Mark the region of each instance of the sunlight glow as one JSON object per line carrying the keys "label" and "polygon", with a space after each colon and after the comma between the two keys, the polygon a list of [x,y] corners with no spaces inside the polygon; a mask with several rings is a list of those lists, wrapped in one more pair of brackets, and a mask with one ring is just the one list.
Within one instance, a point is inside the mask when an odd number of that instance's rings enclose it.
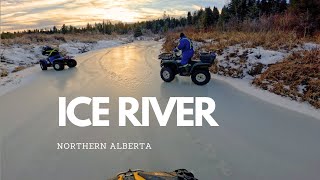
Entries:
{"label": "sunlight glow", "polygon": [[52,26],[56,26],[61,27],[62,24],[81,26],[90,23],[100,22],[104,20],[109,20],[112,22],[116,22],[120,21],[129,23],[154,19],[162,18],[164,13],[172,17],[177,17],[186,16],[187,11],[193,11],[202,7],[212,6],[216,6],[220,8],[224,5],[225,0],[186,0],[182,1],[178,0],[163,1],[159,0],[136,0],[132,1],[128,0],[58,0],[51,1],[34,0],[1,0],[1,31],[8,31],[41,28],[52,28]]}
{"label": "sunlight glow", "polygon": [[104,11],[103,17],[104,19],[108,19],[125,22],[131,23],[132,22],[138,21],[140,16],[141,16],[140,14],[129,9],[120,7],[114,7],[116,8],[111,8],[106,10],[102,10]]}

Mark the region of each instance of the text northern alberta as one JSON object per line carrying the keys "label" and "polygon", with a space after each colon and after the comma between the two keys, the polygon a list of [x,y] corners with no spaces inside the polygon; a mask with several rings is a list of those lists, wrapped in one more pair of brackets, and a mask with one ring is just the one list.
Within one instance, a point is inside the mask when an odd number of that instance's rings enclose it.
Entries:
{"label": "text northern alberta", "polygon": [[104,142],[100,143],[82,142],[69,142],[67,143],[57,143],[57,150],[151,150],[152,148],[150,143],[148,142],[138,142],[118,143],[108,143]]}

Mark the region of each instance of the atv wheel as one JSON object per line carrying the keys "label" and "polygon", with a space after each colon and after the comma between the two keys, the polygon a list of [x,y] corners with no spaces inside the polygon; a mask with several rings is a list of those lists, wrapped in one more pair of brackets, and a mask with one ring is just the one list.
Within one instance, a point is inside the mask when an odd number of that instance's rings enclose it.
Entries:
{"label": "atv wheel", "polygon": [[210,81],[211,77],[211,76],[208,70],[196,70],[196,71],[192,73],[191,78],[194,83],[198,85],[204,85],[206,84]]}
{"label": "atv wheel", "polygon": [[41,62],[39,63],[41,68],[43,71],[46,70],[47,70],[47,64],[43,62]]}
{"label": "atv wheel", "polygon": [[67,61],[67,65],[69,68],[73,68],[73,67],[77,66],[77,61],[76,61],[73,59]]}
{"label": "atv wheel", "polygon": [[173,171],[177,174],[178,178],[179,179],[181,179],[186,180],[184,179],[192,180],[196,180],[198,179],[194,177],[193,173],[190,172],[185,169],[180,169]]}
{"label": "atv wheel", "polygon": [[64,63],[62,62],[55,62],[53,63],[53,67],[56,71],[60,71],[64,69]]}
{"label": "atv wheel", "polygon": [[175,76],[171,68],[167,67],[163,67],[161,70],[160,75],[163,81],[167,82],[171,82],[175,77]]}

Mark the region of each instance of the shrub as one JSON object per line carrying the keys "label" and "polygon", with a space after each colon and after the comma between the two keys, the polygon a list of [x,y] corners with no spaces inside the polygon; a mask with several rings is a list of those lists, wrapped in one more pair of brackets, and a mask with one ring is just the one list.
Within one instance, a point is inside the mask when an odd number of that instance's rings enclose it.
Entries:
{"label": "shrub", "polygon": [[13,73],[23,70],[27,67],[24,66],[18,66],[17,68],[16,66],[12,72]]}
{"label": "shrub", "polygon": [[142,28],[136,28],[134,31],[134,37],[139,37],[143,35],[141,29]]}
{"label": "shrub", "polygon": [[[214,29],[211,29],[207,31],[199,31],[195,29],[191,28],[184,29],[185,34],[194,41],[201,42],[207,42],[203,44],[202,49],[208,51],[213,51],[211,50],[220,51],[224,49],[224,48],[238,44],[242,44],[244,46],[248,48],[253,48],[258,46],[262,46],[267,49],[277,50],[281,48],[289,50],[295,48],[299,44],[305,41],[307,39],[302,39],[297,36],[295,32],[276,31],[260,32],[254,32],[232,31],[222,31]],[[177,40],[179,36],[179,32],[172,31],[166,34],[166,40],[163,46],[163,51],[170,52],[177,44]],[[207,41],[211,39],[211,43]]]}
{"label": "shrub", "polygon": [[4,69],[0,69],[0,77],[4,77],[8,76],[8,71]]}
{"label": "shrub", "polygon": [[304,51],[291,54],[287,59],[282,62],[277,63],[269,67],[261,76],[254,79],[253,84],[262,88],[283,96],[289,97],[296,100],[306,101],[317,108],[320,108],[320,49],[316,49],[309,51]]}

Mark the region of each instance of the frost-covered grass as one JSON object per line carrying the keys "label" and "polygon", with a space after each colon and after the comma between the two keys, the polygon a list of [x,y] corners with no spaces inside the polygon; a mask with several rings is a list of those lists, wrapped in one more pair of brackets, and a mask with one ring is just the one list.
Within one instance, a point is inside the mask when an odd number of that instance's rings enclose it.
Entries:
{"label": "frost-covered grass", "polygon": [[[43,56],[41,52],[43,45],[42,43],[35,43],[33,44],[15,44],[11,45],[5,44],[1,44],[0,57],[0,86],[11,86],[15,84],[19,84],[21,80],[20,79],[25,76],[25,73],[16,73],[25,69],[33,66],[39,63],[39,60],[47,58],[46,56]],[[84,53],[89,51],[112,47],[126,43],[131,42],[133,39],[122,37],[115,40],[100,40],[96,42],[76,42],[72,41],[66,42],[62,42],[57,45],[46,43],[46,45],[50,45],[58,49],[64,55],[75,56],[78,54]]]}
{"label": "frost-covered grass", "polygon": [[43,34],[40,33],[36,34],[27,34],[11,39],[2,39],[0,43],[6,46],[10,46],[18,44],[21,45],[26,44],[26,45],[30,44],[47,45],[48,43],[52,45],[58,45],[62,43],[69,42],[77,42],[92,43],[96,42],[100,40],[109,40],[116,39],[120,36],[115,35],[111,35],[93,34],[88,33],[86,34]]}
{"label": "frost-covered grass", "polygon": [[250,76],[252,76],[248,78],[251,78],[258,74],[260,74],[267,69],[269,65],[278,62],[288,55],[287,54],[279,51],[267,50],[262,47],[250,48],[245,48],[240,45],[235,45],[224,49],[224,50],[217,54],[216,64],[212,67],[212,71],[217,74],[222,75],[229,76],[235,78],[244,78]]}
{"label": "frost-covered grass", "polygon": [[[307,42],[311,42],[320,43],[319,35],[314,37],[306,38],[299,38],[295,33],[291,32],[274,31],[262,32],[249,32],[229,31],[225,32],[212,30],[210,31],[200,31],[192,28],[188,28],[183,30],[186,35],[194,41],[204,43],[203,48],[207,50],[222,50],[225,48],[239,44],[246,48],[254,48],[260,46],[270,50],[276,50],[281,49],[290,50],[295,48]],[[169,32],[166,36],[166,41],[163,47],[164,51],[171,51],[176,45],[176,40],[179,36],[179,32]]]}
{"label": "frost-covered grass", "polygon": [[[39,63],[39,60],[47,58],[41,54],[42,45],[34,44],[27,45],[25,44],[17,44],[10,46],[1,46],[0,56],[1,58],[0,69],[9,73],[13,73],[34,65]],[[58,48],[60,52],[64,55],[68,55],[72,56],[94,50],[111,47],[126,43],[130,41],[116,40],[102,40],[93,43],[75,42],[70,42],[62,43],[57,46],[52,47]]]}
{"label": "frost-covered grass", "polygon": [[232,46],[226,48],[221,52],[218,55],[215,63],[211,69],[213,73],[220,75],[239,79],[239,81],[243,80],[248,82],[248,84],[254,83],[253,84],[263,89],[281,96],[289,97],[294,100],[307,102],[316,108],[320,108],[320,54],[319,45],[311,43],[308,43],[291,50],[292,51],[280,50],[276,51],[272,50],[267,50],[261,47],[251,48],[245,48],[240,45]]}
{"label": "frost-covered grass", "polygon": [[[1,58],[0,67],[0,95],[4,94],[8,92],[22,84],[28,82],[28,78],[39,68],[37,67],[31,67],[39,63],[40,59],[48,58],[41,54],[42,45],[36,44],[25,44],[3,45],[2,43],[0,54]],[[128,38],[122,38],[117,40],[101,40],[93,43],[83,42],[66,42],[54,47],[58,48],[65,55],[75,56],[75,55],[87,52],[88,51],[101,49],[115,46],[130,42],[131,40]]]}
{"label": "frost-covered grass", "polygon": [[309,50],[299,51],[292,54],[283,61],[275,64],[271,66],[265,72],[258,76],[254,79],[253,84],[254,84],[261,88],[282,96],[289,97],[295,100],[302,101],[306,101],[317,108],[320,108],[320,49]]}

